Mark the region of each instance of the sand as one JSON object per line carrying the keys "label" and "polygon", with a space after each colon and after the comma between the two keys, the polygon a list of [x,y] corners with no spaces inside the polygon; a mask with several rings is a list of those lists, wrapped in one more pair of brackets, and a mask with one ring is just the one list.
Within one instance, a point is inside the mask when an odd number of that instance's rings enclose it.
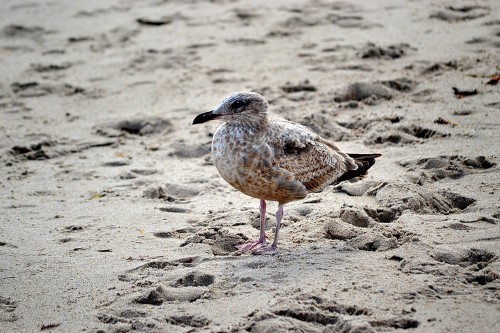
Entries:
{"label": "sand", "polygon": [[[367,332],[390,331],[433,332],[500,332],[500,191],[499,145],[500,3],[496,1],[319,1],[129,1],[5,1],[0,2],[0,151],[0,210],[0,332],[129,332],[279,332]],[[235,191],[219,177],[210,155],[210,144],[217,122],[191,127],[194,116],[215,107],[227,94],[245,89],[259,92],[270,101],[271,116],[285,118],[309,126],[348,152],[383,153],[365,180],[333,186],[286,206],[278,256],[240,255],[233,246],[258,236],[258,201]],[[271,235],[276,202],[268,205],[269,234]]]}

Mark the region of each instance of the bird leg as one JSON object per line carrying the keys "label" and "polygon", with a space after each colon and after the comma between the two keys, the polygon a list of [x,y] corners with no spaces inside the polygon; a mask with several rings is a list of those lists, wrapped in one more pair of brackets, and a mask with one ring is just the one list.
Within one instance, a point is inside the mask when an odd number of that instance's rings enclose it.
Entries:
{"label": "bird leg", "polygon": [[276,220],[275,233],[273,243],[269,246],[264,245],[261,247],[252,252],[256,254],[270,255],[274,255],[277,253],[277,249],[278,237],[281,221],[283,214],[283,208],[284,204],[279,204],[278,206],[278,210],[276,214]]}
{"label": "bird leg", "polygon": [[265,230],[265,224],[266,216],[265,218],[266,210],[266,204],[265,200],[260,200],[260,236],[258,240],[247,243],[242,244],[237,246],[238,249],[243,252],[250,251],[254,250],[260,247],[268,245],[267,244]]}

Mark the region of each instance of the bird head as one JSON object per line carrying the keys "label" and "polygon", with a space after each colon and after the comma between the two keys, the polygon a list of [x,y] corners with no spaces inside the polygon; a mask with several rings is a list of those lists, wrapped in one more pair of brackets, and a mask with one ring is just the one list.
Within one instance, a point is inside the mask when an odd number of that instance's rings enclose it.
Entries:
{"label": "bird head", "polygon": [[257,93],[251,92],[239,92],[231,95],[222,101],[214,110],[200,114],[193,121],[193,125],[202,123],[216,119],[224,121],[228,123],[235,123],[246,124],[244,123],[255,124],[267,121],[267,116],[268,102],[262,96]]}

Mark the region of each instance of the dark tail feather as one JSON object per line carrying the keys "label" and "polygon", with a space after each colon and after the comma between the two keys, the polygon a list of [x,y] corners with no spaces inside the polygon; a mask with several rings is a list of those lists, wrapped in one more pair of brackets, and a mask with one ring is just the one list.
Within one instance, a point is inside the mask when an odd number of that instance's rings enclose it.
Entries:
{"label": "dark tail feather", "polygon": [[354,170],[350,170],[345,173],[337,179],[337,183],[347,180],[355,178],[361,178],[367,175],[367,172],[370,167],[375,164],[375,158],[379,157],[382,155],[377,153],[371,154],[347,154],[354,159],[357,165],[358,165],[358,169]]}

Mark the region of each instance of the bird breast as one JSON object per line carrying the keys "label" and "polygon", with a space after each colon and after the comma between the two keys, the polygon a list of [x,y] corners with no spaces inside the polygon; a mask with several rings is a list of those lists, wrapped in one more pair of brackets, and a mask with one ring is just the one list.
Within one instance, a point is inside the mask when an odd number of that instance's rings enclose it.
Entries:
{"label": "bird breast", "polygon": [[223,178],[231,184],[239,180],[243,180],[247,175],[266,167],[271,167],[265,162],[271,160],[271,152],[269,147],[258,140],[256,133],[250,129],[233,126],[229,126],[224,123],[219,127],[214,135],[212,146],[212,153],[216,167]]}

